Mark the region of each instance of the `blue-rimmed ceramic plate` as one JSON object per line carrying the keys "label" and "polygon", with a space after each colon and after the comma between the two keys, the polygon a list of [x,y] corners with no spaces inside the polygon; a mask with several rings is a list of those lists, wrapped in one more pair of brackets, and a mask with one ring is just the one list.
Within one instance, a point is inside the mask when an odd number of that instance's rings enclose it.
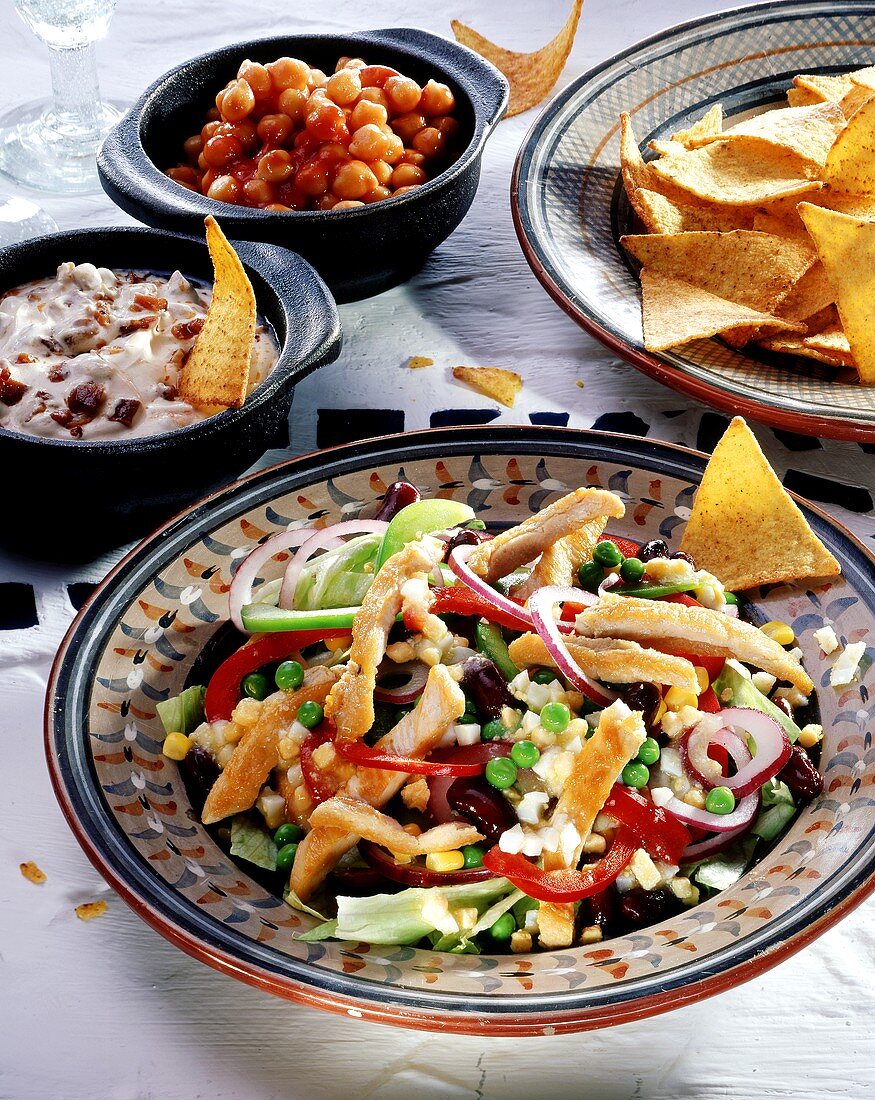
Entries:
{"label": "blue-rimmed ceramic plate", "polygon": [[425,495],[463,500],[492,525],[519,522],[575,486],[609,487],[626,501],[626,515],[611,531],[643,541],[658,536],[676,545],[706,458],[686,449],[634,437],[550,428],[489,427],[434,430],[352,444],[285,463],[222,490],[181,515],[134,550],[103,583],[74,622],[57,656],[47,696],[46,747],[54,789],[76,837],[100,872],[146,921],[188,953],[231,975],[280,995],[354,1016],[419,1028],[495,1034],[539,1034],[599,1027],[665,1011],[755,976],[816,937],[869,892],[875,882],[875,755],[871,740],[875,669],[868,654],[860,680],[838,693],[825,685],[829,669],[812,632],[830,622],[843,642],[870,637],[875,623],[875,562],[864,547],[818,509],[805,508],[811,525],[843,565],[843,576],[817,588],[779,586],[755,599],[764,617],[791,622],[818,690],[825,735],[821,764],[826,784],[824,795],[803,810],[787,835],[730,890],[664,923],[599,944],[524,956],[452,955],[401,947],[299,942],[294,934],[314,924],[250,878],[218,847],[193,814],[176,765],[164,758],[156,703],[180,690],[196,658],[227,621],[227,593],[234,566],[249,549],[287,525],[353,518],[400,476],[413,480]]}
{"label": "blue-rimmed ceramic plate", "polygon": [[511,192],[515,224],[526,258],[549,293],[580,325],[637,368],[670,386],[710,404],[780,428],[832,438],[875,441],[875,387],[860,387],[853,371],[836,371],[813,361],[786,358],[786,365],[733,350],[715,338],[662,353],[649,353],[643,346],[638,280],[618,242],[621,235],[632,230],[632,215],[619,175],[619,113],[628,110],[644,155],[651,158],[647,143],[689,125],[719,100],[728,116],[738,116],[784,102],[793,75],[804,72],[840,73],[871,64],[875,53],[875,6],[850,0],[790,0],[724,11],[671,29],[642,42],[579,77],[549,104],[532,128],[518,155]]}

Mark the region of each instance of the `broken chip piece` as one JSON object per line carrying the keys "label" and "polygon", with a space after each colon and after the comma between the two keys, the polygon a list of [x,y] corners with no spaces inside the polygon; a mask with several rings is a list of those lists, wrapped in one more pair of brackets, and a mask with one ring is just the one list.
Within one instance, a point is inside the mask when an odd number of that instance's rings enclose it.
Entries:
{"label": "broken chip piece", "polygon": [[41,884],[45,882],[47,877],[35,862],[31,861],[27,861],[19,865],[21,873],[29,882],[36,884]]}
{"label": "broken chip piece", "polygon": [[89,921],[97,918],[103,915],[107,909],[107,903],[104,899],[93,902],[83,903],[75,907],[75,913],[78,919],[85,921]]}
{"label": "broken chip piece", "polygon": [[496,400],[512,409],[516,397],[522,387],[522,377],[514,371],[493,367],[475,367],[455,366],[452,371],[454,377],[483,394]]}

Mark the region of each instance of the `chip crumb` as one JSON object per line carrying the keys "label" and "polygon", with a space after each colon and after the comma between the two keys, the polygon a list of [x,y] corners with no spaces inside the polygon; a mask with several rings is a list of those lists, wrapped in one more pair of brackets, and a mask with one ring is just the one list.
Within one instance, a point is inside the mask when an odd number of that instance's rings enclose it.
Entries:
{"label": "chip crumb", "polygon": [[107,903],[104,899],[99,901],[83,903],[75,907],[76,916],[83,921],[89,921],[97,918],[103,915],[107,908]]}
{"label": "chip crumb", "polygon": [[577,387],[582,389],[586,386],[585,385],[584,381],[579,379],[575,381],[576,388]]}
{"label": "chip crumb", "polygon": [[20,870],[22,875],[29,881],[35,884],[41,884],[45,882],[47,877],[35,862],[28,861],[20,864]]}
{"label": "chip crumb", "polygon": [[452,369],[453,377],[470,386],[479,392],[500,402],[512,409],[516,397],[522,387],[522,378],[517,372],[495,367],[473,367],[457,366]]}
{"label": "chip crumb", "polygon": [[434,361],[431,357],[417,355],[410,358],[407,364],[408,369],[421,369],[434,365]]}

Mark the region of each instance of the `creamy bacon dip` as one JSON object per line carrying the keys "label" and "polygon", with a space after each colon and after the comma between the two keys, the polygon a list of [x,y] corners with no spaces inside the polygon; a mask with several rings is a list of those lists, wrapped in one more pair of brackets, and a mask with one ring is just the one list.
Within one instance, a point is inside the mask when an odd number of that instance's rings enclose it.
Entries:
{"label": "creamy bacon dip", "polygon": [[[0,427],[43,437],[92,440],[151,435],[186,426],[207,416],[178,397],[178,382],[181,369],[205,319],[213,288],[193,284],[177,271],[168,277],[64,262],[55,275],[9,290],[0,300]],[[250,368],[249,391],[270,373],[278,358],[276,343],[267,328],[258,325]]]}

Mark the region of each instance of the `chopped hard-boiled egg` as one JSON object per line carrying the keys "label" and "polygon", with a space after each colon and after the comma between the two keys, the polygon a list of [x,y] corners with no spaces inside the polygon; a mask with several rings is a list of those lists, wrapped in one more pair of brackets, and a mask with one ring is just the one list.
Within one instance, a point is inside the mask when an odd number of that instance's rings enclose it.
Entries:
{"label": "chopped hard-boiled egg", "polygon": [[830,673],[830,684],[834,687],[845,686],[849,684],[855,679],[859,664],[865,652],[865,642],[860,641],[846,645],[843,651],[834,663]]}

